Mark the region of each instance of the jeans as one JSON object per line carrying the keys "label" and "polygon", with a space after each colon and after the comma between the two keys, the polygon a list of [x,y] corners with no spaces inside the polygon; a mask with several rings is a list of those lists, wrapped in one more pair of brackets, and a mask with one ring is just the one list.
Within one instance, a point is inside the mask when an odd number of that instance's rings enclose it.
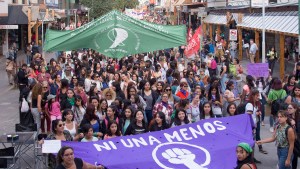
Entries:
{"label": "jeans", "polygon": [[260,133],[260,127],[261,129],[260,124],[261,123],[259,120],[256,124],[256,131],[255,135],[256,133],[255,138],[256,142],[257,141],[261,140]]}
{"label": "jeans", "polygon": [[220,82],[221,84],[221,92],[224,93],[226,88],[226,82],[228,81],[227,74],[224,74],[221,78]]}
{"label": "jeans", "polygon": [[[279,148],[278,146],[277,150],[278,162],[279,169],[292,169],[292,167],[291,166],[287,167],[285,166],[285,162],[287,158],[288,154],[288,150],[289,148],[287,147],[283,148]],[[293,155],[291,158],[291,162],[292,164]]]}
{"label": "jeans", "polygon": [[269,120],[270,124],[270,127],[273,127],[274,125],[274,117],[271,113]]}
{"label": "jeans", "polygon": [[45,128],[45,122],[46,122],[47,132],[50,132],[51,130],[51,120],[49,116],[45,116],[45,114],[41,120],[41,128],[42,132],[45,132],[46,131]]}
{"label": "jeans", "polygon": [[261,121],[264,122],[265,114],[265,104],[267,103],[265,97],[262,96],[262,99],[260,100],[261,104],[261,113],[262,113],[261,117]]}
{"label": "jeans", "polygon": [[231,49],[230,50],[231,59],[235,59],[236,57],[236,48],[235,50]]}
{"label": "jeans", "polygon": [[39,132],[39,130],[41,126],[41,116],[39,111],[38,113],[38,108],[32,108],[31,110],[32,116],[33,114],[34,121],[37,125],[37,129]]}
{"label": "jeans", "polygon": [[29,64],[31,63],[31,57],[32,59],[31,53],[30,55],[26,55],[27,61],[26,63]]}
{"label": "jeans", "polygon": [[271,74],[272,76],[273,72],[276,60],[274,58],[273,60],[269,60],[268,62],[269,66],[269,69],[271,69]]}

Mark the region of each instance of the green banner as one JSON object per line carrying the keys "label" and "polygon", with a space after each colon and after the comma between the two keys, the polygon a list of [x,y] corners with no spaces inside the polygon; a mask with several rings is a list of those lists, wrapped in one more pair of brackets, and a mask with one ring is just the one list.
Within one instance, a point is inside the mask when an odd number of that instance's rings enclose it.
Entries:
{"label": "green banner", "polygon": [[161,25],[150,23],[140,20],[134,19],[118,11],[111,11],[111,12],[83,26],[71,31],[61,31],[47,30],[44,50],[49,51],[65,51],[83,48],[91,48],[109,57],[117,58],[121,58],[129,55],[158,50],[185,45],[186,43],[186,26],[184,25],[177,26]]}

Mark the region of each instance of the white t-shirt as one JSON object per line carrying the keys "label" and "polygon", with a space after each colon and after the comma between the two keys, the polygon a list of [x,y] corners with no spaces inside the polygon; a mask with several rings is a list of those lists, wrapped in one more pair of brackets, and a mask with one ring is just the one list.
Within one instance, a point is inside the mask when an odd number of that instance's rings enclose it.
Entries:
{"label": "white t-shirt", "polygon": [[246,106],[245,110],[246,112],[250,111],[254,113],[252,113],[252,118],[255,125],[257,121],[256,120],[256,113],[258,109],[258,107],[252,107],[254,106],[250,103],[247,103]]}

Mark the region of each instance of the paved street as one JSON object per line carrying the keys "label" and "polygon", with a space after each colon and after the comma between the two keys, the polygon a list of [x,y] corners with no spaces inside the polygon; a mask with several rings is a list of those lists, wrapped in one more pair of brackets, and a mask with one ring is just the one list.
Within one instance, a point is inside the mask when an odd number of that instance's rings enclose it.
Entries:
{"label": "paved street", "polygon": [[[8,84],[5,69],[5,59],[3,56],[0,60],[0,79],[1,77],[0,86],[0,115],[1,123],[0,134],[9,133],[14,132],[15,127],[15,123],[19,123],[18,106],[18,99],[19,91]],[[256,151],[255,155],[256,159],[262,161],[262,164],[258,164],[258,169],[276,169],[276,165],[277,157],[275,143],[263,144],[263,148],[269,153],[266,155],[259,152],[257,146],[255,150]],[[268,117],[266,117],[265,121],[266,125],[261,127],[261,138],[271,137],[271,133],[269,132]],[[24,53],[19,58],[20,60],[25,59]],[[28,166],[24,164],[21,168],[25,168]],[[48,54],[47,60],[49,60],[49,56],[54,54]],[[245,59],[242,64],[245,65]],[[30,162],[33,163],[33,161]]]}

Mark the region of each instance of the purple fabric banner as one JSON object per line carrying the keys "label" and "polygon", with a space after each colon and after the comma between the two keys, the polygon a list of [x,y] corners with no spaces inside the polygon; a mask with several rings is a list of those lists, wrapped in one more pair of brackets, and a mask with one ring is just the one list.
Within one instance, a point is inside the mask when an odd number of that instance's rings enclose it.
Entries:
{"label": "purple fabric banner", "polygon": [[251,63],[247,65],[248,75],[251,75],[255,77],[268,77],[269,75],[269,68],[268,63]]}
{"label": "purple fabric banner", "polygon": [[85,143],[77,142],[62,142],[62,145],[67,145],[74,148],[75,157],[81,158],[85,161],[92,164],[101,164],[110,169],[157,169],[161,168],[168,169],[230,169],[236,166],[236,146],[241,142],[246,142],[253,145],[252,130],[250,116],[247,114],[237,116],[204,120],[191,124],[177,127],[162,131],[132,136],[126,136],[95,142],[89,142]]}

